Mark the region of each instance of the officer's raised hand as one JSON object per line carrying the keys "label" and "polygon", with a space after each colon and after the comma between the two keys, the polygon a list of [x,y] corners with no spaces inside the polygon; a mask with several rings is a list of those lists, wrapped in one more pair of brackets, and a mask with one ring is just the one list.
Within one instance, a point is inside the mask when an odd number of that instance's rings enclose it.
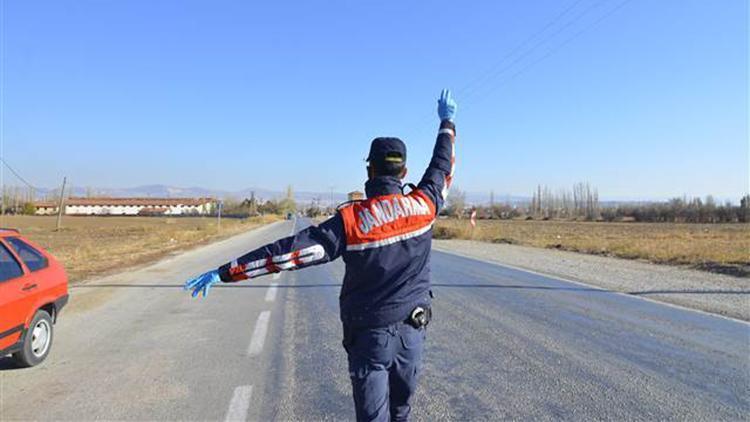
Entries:
{"label": "officer's raised hand", "polygon": [[217,270],[212,270],[192,279],[188,280],[184,285],[184,290],[193,290],[192,297],[196,297],[202,292],[204,297],[206,297],[211,286],[216,283],[220,281],[220,278]]}
{"label": "officer's raised hand", "polygon": [[457,105],[453,99],[449,89],[443,89],[438,100],[438,114],[441,120],[448,120],[452,122],[456,113]]}

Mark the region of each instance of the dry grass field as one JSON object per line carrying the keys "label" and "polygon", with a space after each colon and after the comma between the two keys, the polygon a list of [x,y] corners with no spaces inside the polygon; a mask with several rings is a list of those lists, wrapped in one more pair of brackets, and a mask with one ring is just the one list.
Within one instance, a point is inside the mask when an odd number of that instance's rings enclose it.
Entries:
{"label": "dry grass field", "polygon": [[274,216],[245,219],[222,219],[220,233],[215,218],[188,217],[184,218],[152,217],[64,217],[62,231],[55,231],[55,217],[35,216],[2,216],[2,226],[19,229],[23,235],[47,249],[64,264],[71,282],[77,282],[89,277],[100,275],[130,266],[153,262],[171,253],[230,236],[278,219]]}
{"label": "dry grass field", "polygon": [[438,221],[435,231],[435,237],[445,239],[456,238],[548,248],[642,260],[663,264],[686,265],[696,268],[742,276],[750,276],[750,224],[683,224],[661,223],[613,223],[557,221],[479,220],[476,228],[472,229],[468,220],[445,219]]}

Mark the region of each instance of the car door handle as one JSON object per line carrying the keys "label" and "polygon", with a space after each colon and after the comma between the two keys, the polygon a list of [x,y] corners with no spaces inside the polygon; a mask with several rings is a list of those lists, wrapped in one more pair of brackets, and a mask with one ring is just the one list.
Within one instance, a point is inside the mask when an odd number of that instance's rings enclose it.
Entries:
{"label": "car door handle", "polygon": [[27,284],[22,287],[22,291],[29,291],[34,289],[37,288],[37,284],[35,283],[30,283],[28,284]]}

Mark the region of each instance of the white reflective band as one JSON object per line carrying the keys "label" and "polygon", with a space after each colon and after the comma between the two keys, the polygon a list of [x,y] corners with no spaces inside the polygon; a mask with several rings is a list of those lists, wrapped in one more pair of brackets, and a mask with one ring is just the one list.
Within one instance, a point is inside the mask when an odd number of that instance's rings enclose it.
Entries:
{"label": "white reflective band", "polygon": [[439,136],[441,134],[447,133],[453,135],[451,136],[455,136],[455,131],[454,133],[453,129],[447,128],[443,128],[438,131]]}
{"label": "white reflective band", "polygon": [[441,194],[442,198],[444,201],[447,200],[448,195],[450,187],[448,181],[448,180],[444,175],[443,185],[443,189],[441,190]]}
{"label": "white reflective band", "polygon": [[286,261],[288,262],[276,264],[276,268],[278,268],[280,270],[290,270],[296,267],[296,264],[292,261]]}
{"label": "white reflective band", "polygon": [[[258,268],[263,267],[266,265],[266,259],[260,259],[258,260],[249,262],[245,264],[245,271],[247,271]],[[232,266],[235,266],[234,262]]]}
{"label": "white reflective band", "polygon": [[324,257],[325,253],[324,248],[318,244],[313,245],[295,252],[291,252],[286,254],[275,256],[271,259],[275,263],[284,263],[292,260],[295,253],[299,254],[298,255],[297,260],[301,263],[305,263],[320,259]]}
{"label": "white reflective band", "polygon": [[310,263],[324,258],[325,254],[325,251],[322,245],[316,244],[309,247],[303,249],[298,252],[300,252],[297,261],[300,263]]}
{"label": "white reflective band", "polygon": [[347,245],[347,251],[360,251],[373,248],[382,247],[419,236],[429,231],[432,227],[434,221],[431,221],[430,224],[415,231],[395,236],[384,239],[366,243],[350,245]]}
{"label": "white reflective band", "polygon": [[[322,245],[315,244],[306,248],[299,250],[297,258],[293,259],[294,252],[289,253],[272,257],[271,260],[275,267],[280,270],[290,270],[296,268],[298,264],[308,264],[325,258],[325,251]],[[265,258],[250,262],[245,265],[245,275],[252,278],[270,273],[267,267],[269,261]],[[231,266],[235,267],[239,264],[234,260]]]}
{"label": "white reflective band", "polygon": [[449,175],[444,177],[443,190],[442,188],[441,195],[443,200],[447,200],[448,195],[455,169],[455,145],[453,142],[452,146],[451,157],[451,166]]}

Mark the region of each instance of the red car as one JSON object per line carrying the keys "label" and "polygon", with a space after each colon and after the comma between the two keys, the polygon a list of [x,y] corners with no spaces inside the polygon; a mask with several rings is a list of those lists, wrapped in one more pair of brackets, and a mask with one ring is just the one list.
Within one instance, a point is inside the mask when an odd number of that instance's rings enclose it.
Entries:
{"label": "red car", "polygon": [[68,287],[67,276],[63,267],[54,257],[30,241],[22,237],[15,229],[0,229],[0,357],[10,354],[20,366],[29,367],[41,363],[49,353],[53,338],[53,325],[68,299]]}

